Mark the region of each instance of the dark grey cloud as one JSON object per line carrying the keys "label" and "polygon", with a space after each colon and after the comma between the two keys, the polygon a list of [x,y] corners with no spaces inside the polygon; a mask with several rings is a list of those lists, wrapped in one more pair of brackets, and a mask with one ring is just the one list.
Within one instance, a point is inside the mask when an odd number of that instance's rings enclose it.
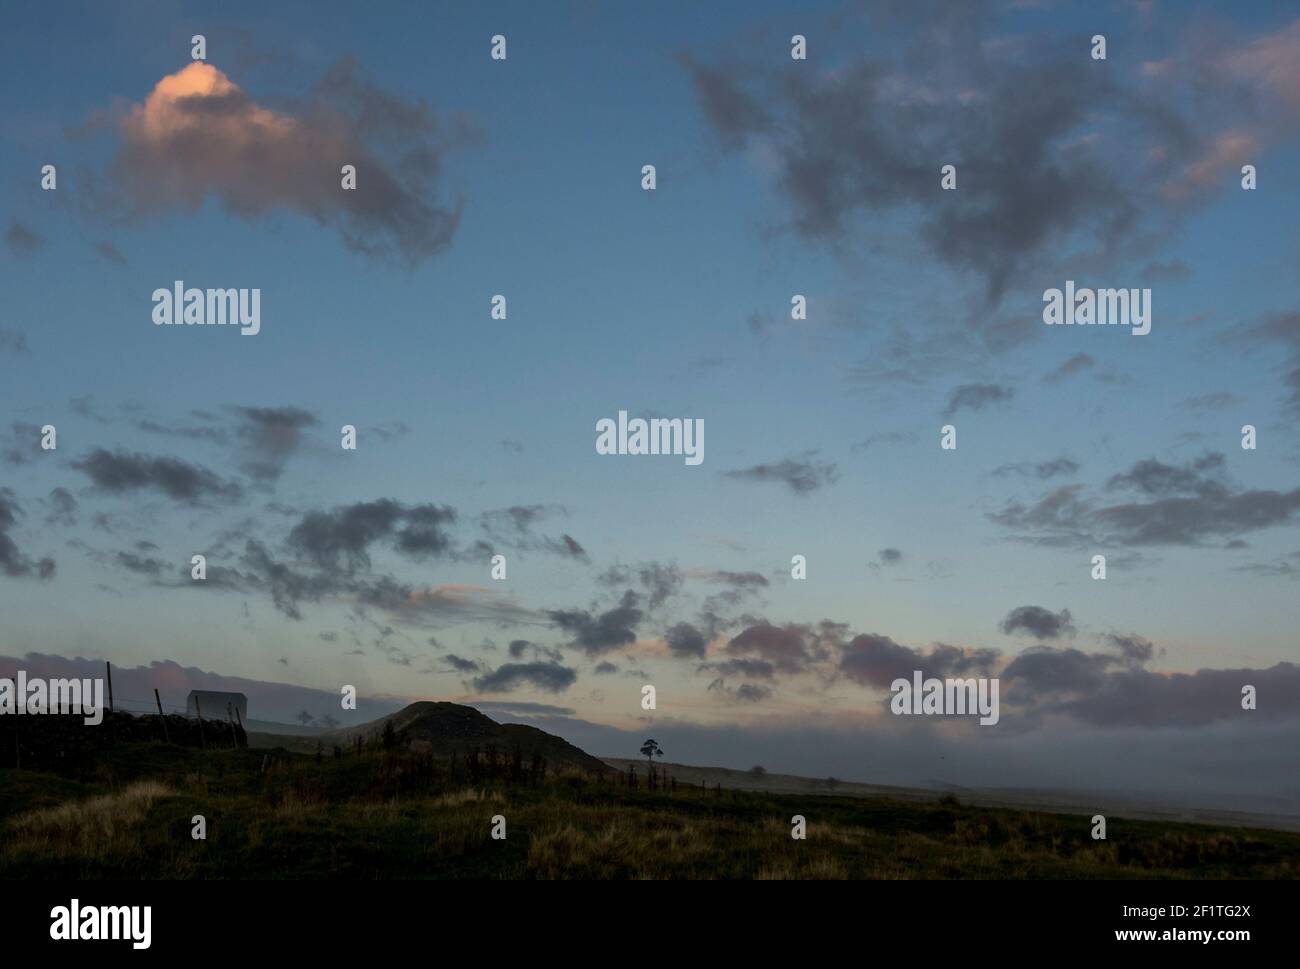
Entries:
{"label": "dark grey cloud", "polygon": [[914,432],[882,432],[871,435],[852,445],[852,450],[857,451],[868,450],[873,447],[883,444],[895,444],[912,443],[917,439]]}
{"label": "dark grey cloud", "polygon": [[794,674],[807,670],[827,657],[829,653],[821,637],[808,626],[795,624],[776,626],[765,620],[749,625],[727,643],[725,650],[732,657],[757,658],[770,663],[780,672]]}
{"label": "dark grey cloud", "polygon": [[562,652],[552,647],[520,639],[511,641],[508,647],[509,656],[513,659],[520,659],[530,654],[534,660],[544,659],[554,662],[563,662],[564,658]]}
{"label": "dark grey cloud", "polygon": [[30,352],[25,333],[23,331],[0,328],[0,352],[6,352],[16,354],[26,354]]}
{"label": "dark grey cloud", "polygon": [[710,582],[725,584],[737,588],[747,589],[751,588],[768,587],[770,583],[769,579],[761,573],[753,571],[739,572],[719,570],[712,573],[709,578]]}
{"label": "dark grey cloud", "polygon": [[1070,357],[1052,371],[1043,377],[1043,382],[1052,384],[1061,382],[1069,377],[1094,367],[1096,361],[1091,355],[1080,352]]}
{"label": "dark grey cloud", "polygon": [[[890,38],[878,60],[852,56],[833,71],[795,72],[755,65],[715,67],[685,56],[680,60],[694,84],[702,112],[726,149],[758,151],[777,168],[776,185],[791,206],[793,227],[807,238],[836,240],[873,217],[910,206],[919,211],[918,237],[944,262],[982,276],[991,302],[999,300],[1012,278],[1067,245],[1117,246],[1133,228],[1147,195],[1138,176],[1142,165],[1122,165],[1102,140],[1082,137],[1097,130],[1099,110],[1124,128],[1147,134],[1155,124],[1131,124],[1151,114],[1112,86],[1111,76],[1052,38],[1035,36],[1033,44],[999,46],[994,65],[988,34],[996,17],[977,14],[969,17],[893,19],[884,27]],[[939,191],[939,165],[948,161],[958,166],[958,191]],[[943,62],[934,62],[922,49],[944,50]]]}
{"label": "dark grey cloud", "polygon": [[944,418],[952,418],[963,408],[979,412],[987,405],[1010,400],[1015,394],[1014,388],[1005,385],[991,384],[966,384],[957,387],[950,393],[948,401],[943,413]]}
{"label": "dark grey cloud", "polygon": [[1024,632],[1040,639],[1054,639],[1064,635],[1072,635],[1076,632],[1069,609],[1063,609],[1058,614],[1039,606],[1027,605],[1012,609],[1000,624],[1001,631],[1009,635]]}
{"label": "dark grey cloud", "polygon": [[78,504],[75,498],[66,488],[56,487],[50,491],[47,501],[49,512],[46,518],[46,524],[69,526],[76,525]]}
{"label": "dark grey cloud", "polygon": [[1238,490],[1225,478],[1223,455],[1214,452],[1183,465],[1170,465],[1155,459],[1144,460],[1110,479],[1104,493],[1131,491],[1139,500],[1115,502],[1088,495],[1080,484],[1055,488],[1030,505],[1013,499],[1002,510],[988,514],[990,520],[1015,532],[1016,539],[1036,544],[1058,546],[1116,546],[1196,545],[1292,523],[1300,512],[1300,487],[1284,491],[1266,489]]}
{"label": "dark grey cloud", "polygon": [[26,464],[41,454],[41,430],[40,426],[23,422],[15,422],[10,425],[8,440],[0,451],[6,462],[14,466]]}
{"label": "dark grey cloud", "polygon": [[680,657],[697,657],[702,658],[706,653],[707,642],[703,634],[694,626],[689,623],[682,622],[670,627],[665,636],[665,640],[673,656]]}
{"label": "dark grey cloud", "polygon": [[1112,476],[1106,485],[1110,489],[1130,488],[1148,496],[1194,495],[1206,497],[1227,495],[1228,488],[1218,477],[1226,466],[1223,454],[1215,452],[1203,456],[1183,466],[1172,466],[1155,459],[1148,459],[1137,462],[1129,471]]}
{"label": "dark grey cloud", "polygon": [[734,688],[727,685],[724,677],[718,677],[709,683],[707,688],[708,692],[717,694],[730,701],[744,703],[753,703],[762,702],[770,699],[774,692],[771,687],[752,683],[744,683]]}
{"label": "dark grey cloud", "polygon": [[248,456],[241,469],[251,477],[261,481],[275,481],[281,476],[288,460],[302,446],[304,431],[320,423],[314,414],[293,406],[273,408],[243,406],[234,408],[241,422],[234,433],[247,450]]}
{"label": "dark grey cloud", "polygon": [[769,680],[774,679],[777,670],[774,664],[765,660],[747,659],[732,659],[719,662],[701,664],[696,672],[710,671],[716,673],[721,677],[738,677]]}
{"label": "dark grey cloud", "polygon": [[1242,403],[1245,399],[1229,392],[1215,392],[1192,397],[1183,401],[1182,406],[1186,408],[1198,410],[1218,410]]}
{"label": "dark grey cloud", "polygon": [[22,222],[14,220],[9,225],[4,235],[4,241],[6,246],[12,254],[19,256],[26,256],[32,254],[44,246],[46,240],[36,230]]}
{"label": "dark grey cloud", "polygon": [[188,425],[179,425],[165,424],[149,418],[137,420],[135,425],[138,429],[146,433],[192,440],[208,441],[216,443],[226,443],[231,436],[224,426]]}
{"label": "dark grey cloud", "polygon": [[6,488],[0,488],[0,572],[9,577],[24,577],[35,576],[45,580],[54,577],[56,569],[54,560],[49,558],[34,560],[20,550],[9,533],[17,524],[22,512],[21,508],[13,492]]}
{"label": "dark grey cloud", "polygon": [[112,242],[100,242],[95,245],[95,251],[103,258],[107,261],[121,267],[127,267],[128,261],[124,254]]}
{"label": "dark grey cloud", "polygon": [[118,551],[115,556],[116,565],[135,573],[152,577],[160,577],[169,565],[162,560],[150,557],[142,556],[130,551]]}
{"label": "dark grey cloud", "polygon": [[483,669],[482,665],[479,661],[458,656],[458,655],[448,653],[441,658],[450,665],[455,672],[462,673],[478,673]]}
{"label": "dark grey cloud", "polygon": [[[1285,312],[1271,315],[1258,322],[1245,327],[1245,335],[1255,341],[1275,345],[1286,351],[1288,372],[1283,377],[1284,386],[1288,389],[1287,406],[1293,414],[1300,413],[1300,312]],[[1230,340],[1235,335],[1229,334]]]}
{"label": "dark grey cloud", "polygon": [[657,609],[680,592],[686,578],[676,564],[651,561],[634,566],[613,565],[598,576],[598,581],[605,586],[624,586],[634,581],[640,584],[646,598],[646,605],[648,612]]}
{"label": "dark grey cloud", "polygon": [[531,686],[546,692],[556,693],[565,691],[577,680],[576,670],[554,662],[505,663],[494,671],[474,679],[474,685],[477,690],[487,693],[509,693],[525,686]]}
{"label": "dark grey cloud", "polygon": [[901,645],[888,636],[873,633],[854,636],[841,650],[837,672],[859,685],[887,689],[894,680],[900,678],[911,680],[915,671],[921,671],[924,677],[948,678],[952,676],[989,675],[999,659],[998,651],[989,649],[965,649],[945,644],[935,644],[929,652]]}
{"label": "dark grey cloud", "polygon": [[98,448],[85,457],[72,461],[71,466],[87,475],[98,490],[113,494],[121,494],[142,490],[156,490],[176,501],[197,505],[207,499],[232,502],[240,497],[241,490],[237,483],[225,481],[210,470],[170,457],[160,457]]}
{"label": "dark grey cloud", "polygon": [[380,499],[305,514],[290,532],[287,541],[289,547],[322,570],[352,572],[370,568],[369,547],[380,540],[389,542],[394,549],[414,559],[449,554],[454,548],[447,527],[456,521],[456,511],[450,507],[428,504],[408,506],[391,499]]}
{"label": "dark grey cloud", "polygon": [[903,555],[901,551],[895,548],[882,548],[878,554],[881,565],[889,566],[901,564],[903,559]]}
{"label": "dark grey cloud", "polygon": [[553,610],[547,613],[552,622],[573,637],[572,642],[590,656],[599,655],[635,641],[637,628],[644,615],[639,606],[640,597],[632,590],[627,590],[616,607],[594,615],[588,610]]}
{"label": "dark grey cloud", "polygon": [[1005,477],[1014,475],[1035,477],[1041,480],[1045,480],[1062,475],[1072,475],[1080,471],[1080,465],[1076,462],[1063,456],[1048,461],[1035,463],[1031,462],[1020,462],[1001,465],[992,472],[994,476]]}
{"label": "dark grey cloud", "polygon": [[585,562],[590,559],[582,544],[566,532],[557,537],[537,536],[534,532],[534,527],[558,514],[563,514],[567,511],[560,505],[535,504],[531,505],[517,505],[485,512],[478,516],[478,520],[491,542],[482,543],[480,554],[491,554],[495,542],[520,551],[538,551]]}
{"label": "dark grey cloud", "polygon": [[758,464],[745,469],[722,472],[724,477],[740,480],[782,483],[789,487],[793,493],[803,495],[835,482],[838,477],[838,468],[834,463],[815,461],[806,458],[798,459],[788,458],[779,462]]}

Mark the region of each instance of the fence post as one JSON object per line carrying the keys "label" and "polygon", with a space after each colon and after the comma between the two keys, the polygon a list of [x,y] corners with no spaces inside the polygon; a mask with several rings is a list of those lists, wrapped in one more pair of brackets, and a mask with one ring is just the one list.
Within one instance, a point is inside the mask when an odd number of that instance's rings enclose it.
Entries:
{"label": "fence post", "polygon": [[169,732],[157,687],[154,690],[160,718],[163,726],[165,739],[167,743],[170,743]]}
{"label": "fence post", "polygon": [[238,707],[234,707],[234,713],[239,729],[245,732],[245,744],[247,747],[247,732],[242,723],[242,717],[240,714]]}
{"label": "fence post", "polygon": [[109,698],[109,708],[110,714],[114,709],[113,693],[111,675],[111,663],[106,661],[106,675]]}

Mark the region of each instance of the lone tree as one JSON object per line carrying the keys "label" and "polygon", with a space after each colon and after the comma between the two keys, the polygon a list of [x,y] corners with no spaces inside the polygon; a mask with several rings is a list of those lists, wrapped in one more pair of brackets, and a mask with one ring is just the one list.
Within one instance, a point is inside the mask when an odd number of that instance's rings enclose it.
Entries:
{"label": "lone tree", "polygon": [[647,757],[648,765],[648,770],[652,770],[653,760],[655,756],[662,758],[665,754],[656,741],[652,739],[647,739],[639,750],[641,754]]}
{"label": "lone tree", "polygon": [[767,774],[766,768],[760,765],[756,765],[750,768],[749,773],[756,778],[760,778]]}
{"label": "lone tree", "polygon": [[297,715],[296,719],[306,726],[314,721],[315,717],[307,711],[303,710]]}

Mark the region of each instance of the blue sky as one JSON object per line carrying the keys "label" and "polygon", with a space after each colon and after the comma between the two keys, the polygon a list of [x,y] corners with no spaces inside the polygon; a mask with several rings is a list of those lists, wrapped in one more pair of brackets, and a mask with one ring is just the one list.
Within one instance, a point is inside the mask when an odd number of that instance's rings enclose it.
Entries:
{"label": "blue sky", "polygon": [[[850,671],[900,646],[908,662],[941,672],[935,644],[996,652],[1021,732],[1096,729],[1102,702],[1152,703],[1163,731],[1232,719],[1189,712],[1172,674],[1240,670],[1276,688],[1260,720],[1294,717],[1300,381],[1300,326],[1296,326],[1300,22],[1288,4],[898,4],[507,4],[265,5],[9,6],[0,38],[0,211],[2,486],[12,513],[10,575],[0,577],[0,656],[75,655],[132,667],[166,659],[211,673],[380,695],[537,704],[556,720],[641,729],[640,685],[660,685],[656,725],[797,731],[829,712],[865,736],[881,724],[881,683]],[[398,180],[408,149],[438,164],[408,198],[460,216],[439,250],[367,255],[347,238],[347,204],[327,193],[313,199],[320,221],[259,184],[248,162],[198,181],[197,207],[164,182],[193,176],[164,141],[133,143],[129,117],[163,79],[187,67],[191,34],[207,36],[207,63],[237,87],[234,124],[253,106],[342,135]],[[385,528],[365,538],[363,567],[312,560],[311,518],[379,500],[456,509],[445,547],[405,556]],[[173,282],[262,289],[262,332],[151,326],[151,292]],[[1081,285],[1152,288],[1153,331],[1043,327],[1041,293],[1069,278]],[[595,454],[595,422],[619,411],[704,420],[706,461]],[[128,460],[174,459],[237,487],[238,498],[178,498],[153,481],[116,489],[90,457],[101,450]],[[1026,649],[1106,672],[1063,693],[1011,667]],[[329,587],[286,607],[247,558],[251,539],[286,568]],[[467,610],[385,608],[372,594],[381,579],[457,599]],[[186,588],[191,553],[243,576],[227,591]],[[315,156],[281,145],[284,185],[317,177]],[[1002,626],[1022,606],[1069,618],[1044,631]],[[806,659],[746,678],[728,660],[777,661],[790,648]],[[709,635],[702,651],[666,646],[667,631],[683,623]],[[1115,659],[1115,637],[1139,637],[1151,650],[1133,669]],[[297,430],[257,451],[258,421],[298,420]],[[388,243],[401,205],[355,231]],[[480,541],[509,557],[509,580],[492,582]],[[32,451],[30,426],[57,425],[58,451]],[[195,146],[220,153],[220,133],[201,117]],[[367,206],[377,170],[361,164],[356,205]],[[1072,494],[1066,521],[1031,513]],[[939,191],[939,166],[958,165],[957,193]],[[614,636],[584,641],[575,610]],[[1259,189],[1240,190],[1242,159],[1258,166]],[[695,734],[682,759],[708,761],[709,743]],[[360,428],[358,451],[339,448],[340,425]],[[59,189],[40,191],[41,165],[58,165]],[[249,475],[249,456],[274,459],[274,475]],[[808,60],[790,60],[792,33],[808,36]],[[76,511],[55,518],[55,488],[72,496]],[[995,391],[953,411],[961,387]],[[492,34],[507,35],[508,60],[488,57]],[[808,556],[808,580],[790,579],[791,555]],[[1088,58],[1092,34],[1107,35],[1107,60]],[[794,293],[808,296],[808,320],[789,319]],[[938,448],[945,423],[958,427],[957,451]],[[488,317],[495,293],[508,297],[508,320]],[[1110,560],[1106,582],[1088,575],[1096,553]],[[1258,450],[1239,447],[1245,423],[1259,428]],[[642,165],[657,166],[657,190],[641,191]],[[550,551],[567,534],[583,554]],[[534,509],[522,529],[505,509]],[[636,618],[615,614],[630,591]]]}

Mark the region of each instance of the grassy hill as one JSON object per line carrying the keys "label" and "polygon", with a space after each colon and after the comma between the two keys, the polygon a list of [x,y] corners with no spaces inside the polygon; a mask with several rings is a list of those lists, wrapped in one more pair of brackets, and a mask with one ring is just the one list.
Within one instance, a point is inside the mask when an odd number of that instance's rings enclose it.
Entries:
{"label": "grassy hill", "polygon": [[274,734],[249,732],[249,745],[258,748],[282,748],[312,754],[320,743],[328,753],[335,744],[351,752],[359,736],[364,746],[382,745],[386,726],[392,724],[395,746],[441,758],[462,757],[476,749],[483,755],[492,749],[500,756],[511,757],[517,749],[527,764],[539,755],[550,769],[573,769],[601,775],[609,769],[605,763],[559,737],[531,726],[498,723],[472,707],[448,702],[420,701],[380,719],[353,727],[297,738]]}
{"label": "grassy hill", "polygon": [[[617,879],[622,878],[1300,878],[1300,834],[1110,818],[1107,841],[1093,841],[1088,816],[971,806],[949,798],[940,802],[709,789],[679,784],[675,790],[629,789],[612,770],[590,775],[571,768],[514,776],[505,764],[469,771],[465,759],[367,742],[361,754],[327,747],[323,757],[278,749],[198,749],[153,742],[117,744],[77,771],[48,773],[0,767],[0,878],[358,879],[395,878]],[[451,714],[435,709],[393,724],[412,738]],[[457,739],[503,736],[474,719],[459,719],[466,732]],[[807,818],[807,840],[791,839],[793,815]],[[207,818],[207,840],[191,838],[191,817]],[[492,817],[506,817],[507,839],[491,839]]]}

